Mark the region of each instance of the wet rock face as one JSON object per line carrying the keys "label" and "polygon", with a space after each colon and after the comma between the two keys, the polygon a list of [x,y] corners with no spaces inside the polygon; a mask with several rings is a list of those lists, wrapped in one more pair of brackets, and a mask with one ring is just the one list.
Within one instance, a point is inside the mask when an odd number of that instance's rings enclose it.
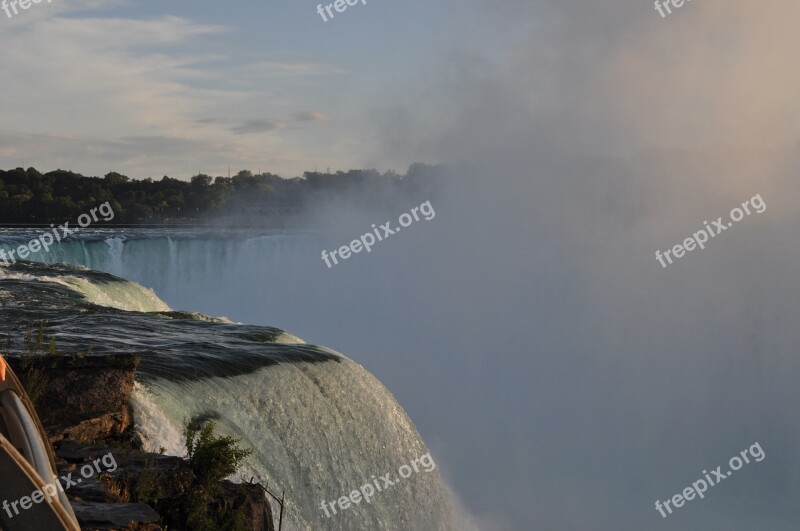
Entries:
{"label": "wet rock face", "polygon": [[[151,529],[150,525],[161,525],[171,529],[188,529],[186,522],[191,517],[189,509],[201,494],[196,491],[196,478],[189,464],[182,458],[149,453],[130,448],[82,445],[76,441],[63,440],[55,444],[60,473],[77,475],[82,467],[112,453],[116,465],[115,469],[81,481],[68,490],[70,497],[81,501],[81,511],[76,510],[76,514],[85,528],[100,529]],[[273,531],[272,509],[259,484],[236,484],[222,480],[206,502],[210,515],[230,515],[230,519],[241,518],[241,526],[233,529],[260,531]],[[112,507],[118,505],[134,527],[104,527],[103,521],[114,523]]]}
{"label": "wet rock face", "polygon": [[73,509],[84,531],[91,530],[120,530],[157,531],[161,530],[160,517],[154,510],[147,505],[143,504],[107,503],[95,503],[72,501]]}
{"label": "wet rock face", "polygon": [[59,440],[65,438],[79,440],[85,443],[98,442],[110,437],[121,437],[131,425],[131,418],[128,402],[133,389],[139,358],[134,355],[119,355],[112,356],[94,356],[80,357],[72,355],[12,357],[7,360],[36,405],[40,420],[51,439]]}
{"label": "wet rock face", "polygon": [[74,426],[67,427],[60,431],[48,430],[50,441],[55,442],[63,439],[79,441],[85,444],[90,444],[101,441],[120,439],[126,436],[132,426],[132,419],[128,408],[125,408],[117,413],[110,413],[84,421]]}
{"label": "wet rock face", "polygon": [[275,531],[271,506],[260,484],[236,484],[225,481],[221,483],[222,491],[219,503],[232,512],[241,511],[249,529],[261,531]]}
{"label": "wet rock face", "polygon": [[129,400],[133,389],[138,358],[130,355],[76,357],[68,355],[8,358],[10,365],[31,396],[49,439],[54,446],[59,474],[77,478],[80,470],[110,453],[115,458],[113,470],[103,467],[90,477],[81,476],[67,491],[82,529],[127,530],[190,529],[191,507],[204,506],[211,519],[237,519],[237,529],[257,531],[274,531],[272,509],[262,487],[257,484],[236,484],[222,480],[213,490],[213,494],[197,494],[195,476],[189,463],[182,458],[143,452],[133,434]]}

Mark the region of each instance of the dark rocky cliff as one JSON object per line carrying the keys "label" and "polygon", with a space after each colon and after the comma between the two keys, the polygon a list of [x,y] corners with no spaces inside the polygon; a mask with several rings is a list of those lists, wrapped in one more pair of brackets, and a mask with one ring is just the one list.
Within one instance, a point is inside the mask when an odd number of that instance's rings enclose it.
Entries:
{"label": "dark rocky cliff", "polygon": [[[8,358],[8,362],[31,397],[56,454],[59,473],[81,480],[66,490],[82,528],[107,530],[216,529],[274,531],[272,509],[262,486],[254,483],[239,484],[223,481],[199,492],[198,480],[189,463],[182,458],[144,452],[132,429],[132,417],[129,404],[139,358],[131,355],[87,356],[58,355]],[[88,478],[79,474],[80,468],[93,465],[102,471]]]}

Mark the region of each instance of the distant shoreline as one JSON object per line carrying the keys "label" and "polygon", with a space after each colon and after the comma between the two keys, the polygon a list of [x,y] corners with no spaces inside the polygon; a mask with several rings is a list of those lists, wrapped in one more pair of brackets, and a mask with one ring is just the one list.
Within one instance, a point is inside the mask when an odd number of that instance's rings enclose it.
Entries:
{"label": "distant shoreline", "polygon": [[[207,222],[187,222],[185,223],[155,223],[151,224],[143,223],[133,224],[129,223],[119,224],[104,224],[102,228],[181,228],[199,226],[206,226]],[[40,223],[0,223],[0,229],[7,228],[16,228],[20,229],[33,228],[49,228],[52,224]]]}

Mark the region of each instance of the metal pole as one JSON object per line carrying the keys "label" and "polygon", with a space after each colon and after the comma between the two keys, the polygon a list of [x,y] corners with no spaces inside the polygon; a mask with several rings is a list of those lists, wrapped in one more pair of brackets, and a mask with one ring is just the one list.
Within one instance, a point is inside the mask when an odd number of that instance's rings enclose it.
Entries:
{"label": "metal pole", "polygon": [[281,504],[280,504],[279,525],[279,531],[283,530],[282,529],[282,519],[284,507],[285,493],[285,489],[282,493]]}

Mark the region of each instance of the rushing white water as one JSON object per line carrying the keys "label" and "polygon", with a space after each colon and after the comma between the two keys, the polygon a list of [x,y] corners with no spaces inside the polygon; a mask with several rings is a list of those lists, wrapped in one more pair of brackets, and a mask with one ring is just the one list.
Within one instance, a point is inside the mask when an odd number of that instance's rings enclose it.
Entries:
{"label": "rushing white water", "polygon": [[[22,264],[8,270],[0,267],[0,281],[7,281],[10,298],[23,284],[26,290],[53,284],[82,296],[66,299],[53,293],[54,301],[65,305],[62,310],[48,306],[52,313],[69,324],[56,323],[55,333],[62,343],[70,338],[109,349],[111,339],[135,351],[145,350],[132,400],[136,429],[149,451],[185,455],[183,428],[187,420],[199,417],[216,420],[219,433],[242,438],[242,446],[255,450],[235,480],[254,479],[278,494],[285,491],[284,529],[375,529],[398,530],[459,529],[450,494],[435,467],[418,466],[418,471],[400,479],[398,470],[429,453],[412,422],[388,390],[362,366],[332,350],[305,344],[298,336],[270,328],[241,325],[189,312],[153,313],[171,311],[152,291],[133,282],[80,267]],[[363,501],[328,517],[321,503],[338,500],[365,485],[375,485],[378,477],[388,475],[395,484],[375,493],[369,503]],[[98,306],[124,310],[108,312],[91,305],[82,306],[82,318],[94,320],[88,326],[70,318],[70,301],[85,300]],[[70,250],[89,258],[102,242],[77,242]],[[306,350],[324,353],[323,361],[311,361],[294,354]],[[35,311],[33,300],[23,300],[26,311]],[[264,355],[267,347],[279,352],[272,359]],[[167,352],[153,337],[172,346]],[[178,370],[163,370],[167,365]]]}
{"label": "rushing white water", "polygon": [[33,280],[61,285],[71,289],[81,294],[89,301],[95,304],[129,311],[150,312],[171,311],[170,307],[156,295],[152,289],[148,289],[136,283],[119,278],[107,278],[101,283],[82,276],[74,275],[58,275],[54,276],[7,272],[0,268],[0,278],[8,279]]}
{"label": "rushing white water", "polygon": [[[54,246],[48,251],[31,254],[28,260],[49,264],[64,263],[82,266],[95,271],[102,271],[140,283],[155,290],[163,300],[169,301],[173,306],[188,310],[205,310],[196,305],[202,301],[229,300],[231,285],[262,277],[279,268],[283,270],[293,265],[286,263],[286,259],[297,255],[296,251],[289,253],[284,250],[306,249],[310,237],[303,235],[238,235],[221,237],[210,234],[185,234],[178,236],[160,233],[145,234],[142,238],[113,234],[71,239]],[[10,251],[17,243],[0,238],[0,250]],[[228,278],[219,278],[221,270]]]}
{"label": "rushing white water", "polygon": [[[449,496],[436,470],[427,472],[423,469],[407,478],[398,480],[398,468],[427,453],[412,423],[388,391],[364,369],[346,358],[339,363],[297,363],[272,366],[244,376],[177,383],[162,380],[150,383],[148,389],[137,389],[135,401],[137,428],[152,452],[162,447],[169,453],[183,454],[183,441],[178,428],[185,420],[199,415],[215,418],[221,432],[241,437],[244,445],[256,451],[242,472],[242,479],[253,477],[279,495],[285,489],[287,500],[284,525],[291,529],[454,529]],[[327,518],[321,506],[322,502],[339,499],[387,472],[397,484],[377,494],[369,503],[362,502]]]}
{"label": "rushing white water", "polygon": [[[325,331],[318,328],[319,318],[313,324],[303,305],[284,303],[300,293],[300,285],[313,290],[312,282],[321,290],[324,286],[320,277],[319,243],[317,238],[304,234],[273,234],[200,232],[168,233],[152,231],[134,235],[100,234],[63,241],[46,252],[33,253],[29,260],[49,264],[64,263],[82,266],[95,271],[103,271],[141,284],[152,289],[173,308],[229,317],[234,320],[304,331],[305,336],[312,330],[315,339],[325,341]],[[0,237],[0,250],[10,250],[16,245]],[[90,298],[102,297],[95,293]],[[314,274],[306,274],[310,268]]]}

